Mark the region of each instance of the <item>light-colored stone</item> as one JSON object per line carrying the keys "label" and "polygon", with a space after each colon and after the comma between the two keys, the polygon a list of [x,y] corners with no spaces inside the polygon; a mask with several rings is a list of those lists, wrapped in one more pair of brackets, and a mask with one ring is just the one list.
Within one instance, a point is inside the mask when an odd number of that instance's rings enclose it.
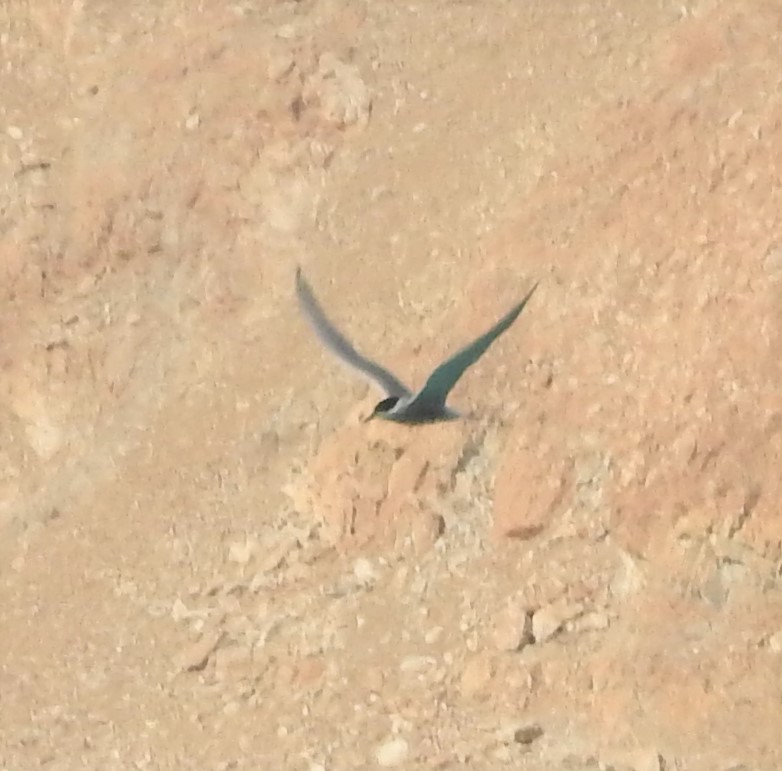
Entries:
{"label": "light-colored stone", "polygon": [[583,606],[579,603],[572,603],[562,600],[546,606],[534,612],[532,619],[532,636],[535,643],[540,644],[550,639],[560,631],[565,623],[579,616],[583,611]]}
{"label": "light-colored stone", "polygon": [[399,668],[401,672],[412,673],[420,673],[428,671],[432,671],[436,667],[437,661],[433,656],[407,656],[402,661]]}
{"label": "light-colored stone", "polygon": [[270,58],[267,69],[267,74],[270,80],[277,81],[281,80],[291,73],[295,65],[295,60],[291,52],[288,51],[279,52]]}
{"label": "light-colored stone", "polygon": [[211,630],[203,635],[199,640],[184,647],[177,655],[175,659],[175,664],[179,670],[191,672],[203,670],[208,662],[211,655],[215,650],[221,641],[223,634],[221,630]]}
{"label": "light-colored stone", "polygon": [[663,771],[666,767],[664,759],[655,748],[640,748],[633,750],[609,755],[605,759],[606,768],[616,769],[616,771],[632,771]]}
{"label": "light-colored stone", "polygon": [[240,565],[245,565],[251,560],[258,550],[258,543],[256,539],[252,537],[248,537],[242,540],[234,542],[229,546],[228,555],[229,560]]}
{"label": "light-colored stone", "polygon": [[378,575],[376,568],[370,560],[361,556],[354,562],[353,569],[354,576],[360,585],[367,587],[371,586],[377,581]]}
{"label": "light-colored stone", "polygon": [[317,72],[308,81],[304,90],[305,102],[317,104],[321,117],[328,123],[340,128],[356,125],[365,126],[368,122],[371,105],[371,98],[367,87],[355,66],[342,62],[334,55],[328,52],[321,55]]}
{"label": "light-colored stone", "polygon": [[299,543],[298,538],[293,534],[287,534],[282,536],[279,542],[275,545],[270,547],[260,559],[260,575],[276,570],[281,566],[291,552],[298,547]]}
{"label": "light-colored stone", "polygon": [[241,670],[247,667],[251,661],[252,657],[252,648],[248,645],[235,645],[237,644],[218,649],[214,651],[214,659],[215,671],[217,678],[224,681],[232,679],[234,675],[234,670]]}
{"label": "light-colored stone", "polygon": [[493,640],[498,649],[506,651],[517,651],[533,641],[532,632],[531,616],[523,606],[517,602],[510,602],[500,611],[495,619],[493,631]]}
{"label": "light-colored stone", "polygon": [[782,653],[782,630],[780,630],[768,637],[768,646],[771,651],[776,654]]}
{"label": "light-colored stone", "polygon": [[375,755],[378,765],[384,768],[392,768],[401,766],[407,760],[409,753],[409,746],[407,741],[401,737],[396,737],[379,746],[376,750]]}
{"label": "light-colored stone", "polygon": [[475,655],[468,659],[462,670],[460,680],[460,693],[466,698],[474,698],[487,695],[487,690],[492,680],[495,670],[493,659],[485,653]]}
{"label": "light-colored stone", "polygon": [[525,442],[516,448],[510,447],[505,451],[495,484],[493,533],[496,538],[514,538],[525,540],[533,538],[549,527],[565,504],[567,493],[571,489],[573,472],[570,462],[553,447],[543,448],[537,443]]}

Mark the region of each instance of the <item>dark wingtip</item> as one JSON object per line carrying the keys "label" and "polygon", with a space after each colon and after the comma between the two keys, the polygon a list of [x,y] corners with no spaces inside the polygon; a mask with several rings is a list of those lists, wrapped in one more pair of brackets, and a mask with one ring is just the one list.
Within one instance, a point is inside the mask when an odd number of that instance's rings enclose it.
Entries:
{"label": "dark wingtip", "polygon": [[523,299],[521,301],[517,307],[520,312],[526,305],[536,290],[540,283],[540,279],[534,283],[534,284]]}
{"label": "dark wingtip", "polygon": [[303,275],[302,271],[301,266],[297,264],[295,274],[295,287],[297,295],[301,298],[303,292],[306,294],[309,290],[309,286],[306,280]]}

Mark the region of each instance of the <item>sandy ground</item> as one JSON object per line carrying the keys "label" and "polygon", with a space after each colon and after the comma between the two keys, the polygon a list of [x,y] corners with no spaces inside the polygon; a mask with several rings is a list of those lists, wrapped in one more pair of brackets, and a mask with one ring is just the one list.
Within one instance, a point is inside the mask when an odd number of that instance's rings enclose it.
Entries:
{"label": "sandy ground", "polygon": [[[0,9],[0,423],[0,770],[492,768],[654,771],[749,771],[782,769],[782,105],[782,5],[758,0],[585,0],[207,2],[9,1]],[[417,384],[444,354],[480,332],[540,279],[540,287],[519,321],[457,386],[452,401],[471,416],[459,423],[413,428],[359,421],[377,398],[322,352],[291,300],[296,264],[356,343]]]}

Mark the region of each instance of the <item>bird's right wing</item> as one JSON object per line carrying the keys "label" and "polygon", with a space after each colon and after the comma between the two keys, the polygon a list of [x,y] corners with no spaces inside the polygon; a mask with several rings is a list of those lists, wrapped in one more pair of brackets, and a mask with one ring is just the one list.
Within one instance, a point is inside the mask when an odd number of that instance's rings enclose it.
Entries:
{"label": "bird's right wing", "polygon": [[537,282],[523,299],[509,311],[489,330],[453,355],[434,370],[423,387],[414,397],[413,403],[421,405],[425,404],[434,409],[443,407],[449,393],[467,369],[479,359],[496,339],[511,326],[522,311],[537,287]]}
{"label": "bird's right wing", "polygon": [[356,370],[382,389],[389,396],[401,397],[410,395],[411,391],[388,370],[359,353],[336,327],[328,319],[302,274],[301,269],[297,267],[296,276],[296,292],[300,307],[320,341],[328,349],[347,365]]}

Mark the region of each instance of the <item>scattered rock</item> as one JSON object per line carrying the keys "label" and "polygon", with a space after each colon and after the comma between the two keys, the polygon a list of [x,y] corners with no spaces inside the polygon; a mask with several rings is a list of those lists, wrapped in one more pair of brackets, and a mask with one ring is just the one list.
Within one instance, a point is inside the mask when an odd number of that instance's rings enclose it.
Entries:
{"label": "scattered rock", "polygon": [[196,112],[191,112],[186,119],[184,124],[187,131],[193,131],[199,127],[200,123],[200,115]]}
{"label": "scattered rock", "polygon": [[402,765],[406,760],[409,754],[409,746],[407,741],[400,737],[396,738],[386,742],[377,748],[375,755],[378,765],[385,768],[396,767]]}
{"label": "scattered rock", "polygon": [[532,636],[535,643],[542,643],[552,638],[563,627],[565,623],[581,615],[584,607],[579,603],[557,602],[537,610],[532,617]]}
{"label": "scattered rock", "polygon": [[646,749],[642,748],[625,753],[621,753],[611,757],[610,761],[602,763],[600,768],[604,768],[608,771],[664,771],[666,767],[665,759],[660,755],[656,749]]}
{"label": "scattered rock", "polygon": [[531,744],[542,736],[544,732],[541,726],[535,722],[518,727],[513,734],[513,741],[518,744],[527,745]]}
{"label": "scattered rock", "polygon": [[374,566],[370,560],[362,557],[354,561],[353,572],[356,579],[363,586],[368,587],[372,585],[377,581],[378,575]]}
{"label": "scattered rock", "polygon": [[45,416],[41,415],[36,421],[28,424],[25,428],[25,432],[30,445],[41,460],[49,460],[56,454],[62,445],[63,439],[63,434],[62,430]]}
{"label": "scattered rock", "polygon": [[498,615],[495,621],[493,633],[494,643],[498,649],[508,651],[517,651],[534,640],[532,633],[532,615],[519,604],[513,603],[507,605]]}
{"label": "scattered rock", "polygon": [[222,630],[213,630],[206,633],[197,641],[183,648],[176,657],[175,661],[177,668],[181,671],[200,671],[205,668],[211,655],[215,650],[219,644],[223,636]]}
{"label": "scattered rock", "polygon": [[367,87],[354,66],[343,63],[333,54],[327,52],[321,55],[317,72],[309,79],[305,87],[303,96],[306,103],[317,104],[320,114],[324,121],[339,128],[344,128],[355,125],[364,126],[368,121],[371,108],[371,101]]}
{"label": "scattered rock", "polygon": [[472,698],[484,694],[494,675],[494,663],[490,656],[483,654],[477,654],[468,660],[462,671],[460,683],[460,690],[463,697]]}
{"label": "scattered rock", "polygon": [[638,563],[637,559],[627,551],[617,545],[617,551],[620,561],[620,565],[612,579],[610,587],[612,594],[619,598],[626,598],[638,592],[644,586],[645,580],[642,570]]}
{"label": "scattered rock", "polygon": [[501,726],[496,732],[496,737],[498,741],[505,745],[511,745],[516,744],[525,745],[529,745],[542,736],[544,732],[540,725],[535,722],[519,720],[512,720]]}
{"label": "scattered rock", "polygon": [[286,559],[289,553],[299,546],[299,540],[294,534],[288,534],[274,547],[270,549],[262,559],[260,565],[261,573],[267,573],[280,567]]}
{"label": "scattered rock", "polygon": [[174,621],[178,622],[189,619],[193,614],[182,601],[180,598],[176,598],[172,605],[171,612],[171,616]]}
{"label": "scattered rock", "polygon": [[232,646],[219,649],[214,652],[215,670],[217,678],[224,681],[229,679],[232,675],[232,670],[245,666],[252,660],[252,647],[245,645],[230,645]]}
{"label": "scattered rock", "polygon": [[435,669],[437,661],[433,656],[408,656],[403,659],[399,667],[401,672],[406,672],[419,673]]}
{"label": "scattered rock", "polygon": [[273,81],[281,81],[292,72],[295,65],[295,60],[293,56],[289,51],[281,52],[273,56],[268,63],[267,72],[269,79]]}
{"label": "scattered rock", "polygon": [[282,25],[277,29],[275,33],[278,38],[284,40],[290,40],[294,39],[297,35],[296,27],[291,23],[287,23]]}
{"label": "scattered rock", "polygon": [[593,611],[584,614],[566,623],[566,627],[568,631],[581,632],[598,631],[607,629],[610,624],[609,616],[604,611]]}
{"label": "scattered rock", "polygon": [[506,449],[495,485],[493,532],[496,538],[512,538],[526,540],[535,537],[554,521],[572,484],[572,469],[569,460],[558,455],[558,451],[553,448],[541,447],[535,443]]}
{"label": "scattered rock", "polygon": [[777,654],[782,653],[782,630],[780,630],[768,637],[768,647],[772,652]]}
{"label": "scattered rock", "polygon": [[257,540],[250,537],[242,541],[238,541],[231,544],[228,551],[228,559],[240,565],[245,565],[250,561],[256,552],[258,547]]}

